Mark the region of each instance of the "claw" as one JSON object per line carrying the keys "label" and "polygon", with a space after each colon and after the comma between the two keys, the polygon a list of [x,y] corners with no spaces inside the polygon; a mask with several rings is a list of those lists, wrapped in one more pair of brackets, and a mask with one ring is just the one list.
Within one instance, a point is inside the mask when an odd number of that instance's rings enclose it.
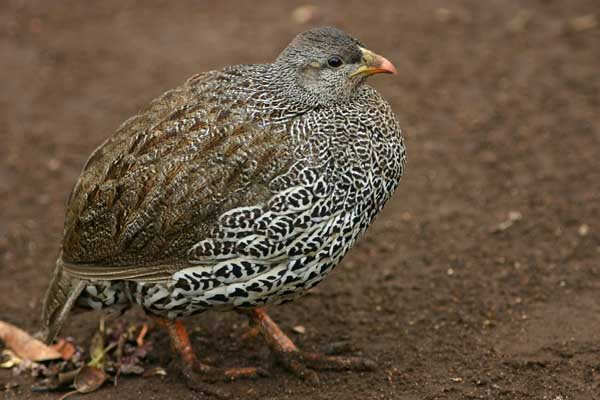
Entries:
{"label": "claw", "polygon": [[320,380],[318,374],[308,368],[303,356],[300,351],[294,351],[292,352],[275,352],[277,360],[285,369],[301,379],[309,382],[313,384],[319,384]]}
{"label": "claw", "polygon": [[[340,371],[344,370],[357,371],[369,371],[375,369],[378,365],[373,361],[367,358],[352,356],[334,356],[311,352],[304,352],[298,349],[288,336],[285,335],[277,325],[266,313],[263,309],[255,309],[243,312],[249,316],[253,326],[257,326],[277,359],[286,369],[302,379],[316,383],[320,382],[318,376],[313,370],[327,370]],[[342,346],[338,345],[332,346],[330,353],[339,353],[342,347],[348,348],[347,343]]]}
{"label": "claw", "polygon": [[169,334],[173,350],[179,354],[180,369],[190,389],[222,398],[231,398],[227,392],[221,389],[213,387],[205,382],[228,381],[239,379],[255,379],[268,374],[264,369],[255,367],[229,368],[218,368],[207,365],[199,361],[193,350],[189,336],[183,324],[179,321],[171,321],[156,317],[154,317],[158,324],[166,328]]}
{"label": "claw", "polygon": [[311,368],[318,370],[323,370],[340,371],[344,370],[357,371],[370,371],[376,369],[377,365],[374,361],[367,358],[351,356],[328,356],[318,353],[304,353],[303,357],[307,365]]}
{"label": "claw", "polygon": [[329,343],[322,345],[320,349],[323,354],[330,355],[346,354],[354,352],[358,350],[353,344],[347,341],[338,341]]}
{"label": "claw", "polygon": [[256,379],[262,377],[268,376],[268,372],[262,368],[256,367],[225,368],[214,368],[203,365],[203,380],[214,382],[217,381],[231,381],[241,379]]}
{"label": "claw", "polygon": [[214,386],[203,381],[201,375],[194,374],[190,375],[184,373],[186,384],[189,389],[194,391],[199,392],[211,397],[224,400],[233,398],[232,397],[231,393],[221,388]]}

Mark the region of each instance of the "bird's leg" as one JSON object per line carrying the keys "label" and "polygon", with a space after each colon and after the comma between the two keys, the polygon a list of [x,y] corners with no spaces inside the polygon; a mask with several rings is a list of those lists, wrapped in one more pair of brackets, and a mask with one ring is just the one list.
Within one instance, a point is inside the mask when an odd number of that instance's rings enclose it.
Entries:
{"label": "bird's leg", "polygon": [[248,330],[239,336],[239,340],[243,342],[254,338],[260,334],[260,330],[258,326],[256,325],[251,325]]}
{"label": "bird's leg", "polygon": [[301,351],[267,314],[265,310],[261,308],[242,311],[250,318],[250,326],[257,326],[267,343],[279,362],[286,368],[295,374],[302,378],[314,381],[318,381],[318,376],[308,369],[323,370],[348,370],[361,371],[374,369],[376,365],[373,361],[361,357],[331,356],[318,353]]}
{"label": "bird's leg", "polygon": [[218,397],[227,397],[226,393],[221,393],[221,390],[207,386],[202,384],[201,381],[234,380],[240,378],[255,378],[266,374],[262,369],[253,367],[233,368],[217,368],[202,363],[197,357],[193,350],[189,336],[184,324],[180,321],[173,321],[162,318],[156,316],[152,316],[159,326],[163,326],[168,332],[173,350],[180,356],[181,370],[188,384],[191,388],[215,395]]}

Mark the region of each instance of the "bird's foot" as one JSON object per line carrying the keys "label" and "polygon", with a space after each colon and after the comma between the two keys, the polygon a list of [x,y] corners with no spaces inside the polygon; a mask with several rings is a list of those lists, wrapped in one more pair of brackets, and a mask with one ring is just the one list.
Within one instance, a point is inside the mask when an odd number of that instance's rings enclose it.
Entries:
{"label": "bird's foot", "polygon": [[376,363],[369,359],[361,357],[349,356],[336,356],[312,352],[306,352],[299,350],[293,342],[261,308],[244,311],[249,316],[252,329],[258,328],[279,363],[283,365],[286,369],[302,379],[317,383],[319,382],[318,375],[312,370],[329,370],[340,371],[344,370],[359,371],[368,371],[376,368]]}
{"label": "bird's foot", "polygon": [[231,398],[231,393],[223,388],[208,383],[204,380],[205,376],[201,373],[196,372],[193,368],[189,368],[188,364],[182,364],[179,369],[183,376],[187,387],[191,390],[202,393],[208,396],[220,399],[226,399]]}
{"label": "bird's foot", "polygon": [[213,386],[205,382],[226,381],[248,378],[252,379],[267,375],[266,371],[260,368],[253,367],[233,368],[217,368],[200,362],[193,350],[189,336],[185,327],[180,321],[171,321],[157,317],[153,317],[158,324],[166,328],[170,336],[172,348],[181,357],[178,358],[179,368],[183,375],[187,385],[190,389],[220,398],[230,398],[229,393],[222,389]]}
{"label": "bird's foot", "polygon": [[261,377],[267,376],[268,374],[265,370],[259,367],[249,367],[227,368],[218,368],[204,364],[196,360],[192,367],[192,371],[201,375],[202,379],[209,382],[222,381],[231,381],[239,379],[255,379]]}
{"label": "bird's foot", "polygon": [[262,369],[254,367],[230,368],[218,368],[204,364],[196,359],[191,365],[182,360],[178,368],[182,374],[189,389],[220,399],[228,399],[232,398],[231,393],[220,387],[211,384],[220,381],[232,381],[238,379],[254,379],[268,374]]}
{"label": "bird's foot", "polygon": [[315,383],[319,383],[319,377],[314,370],[345,371],[369,371],[376,369],[376,363],[368,358],[352,356],[331,356],[320,353],[312,352],[306,352],[298,350],[289,352],[285,352],[273,350],[278,362],[295,375],[305,380]]}

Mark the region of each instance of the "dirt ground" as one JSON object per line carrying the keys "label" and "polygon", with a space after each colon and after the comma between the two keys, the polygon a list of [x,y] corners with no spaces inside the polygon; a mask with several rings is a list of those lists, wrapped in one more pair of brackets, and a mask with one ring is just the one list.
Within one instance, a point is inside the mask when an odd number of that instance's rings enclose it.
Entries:
{"label": "dirt ground", "polygon": [[[189,319],[195,346],[202,358],[221,366],[261,365],[270,369],[271,377],[223,384],[238,399],[600,399],[600,9],[597,0],[511,0],[320,2],[311,22],[300,23],[293,12],[303,2],[97,1],[4,1],[0,7],[0,318],[33,331],[39,328],[40,305],[60,243],[65,201],[87,156],[122,122],[155,97],[199,72],[232,64],[271,61],[295,34],[312,25],[333,24],[346,30],[394,62],[400,72],[397,77],[379,76],[370,80],[391,103],[406,133],[409,160],[407,172],[394,198],[336,271],[312,294],[292,304],[274,308],[271,314],[303,349],[316,349],[333,341],[347,340],[380,364],[376,371],[365,373],[322,373],[318,387],[302,382],[272,364],[262,340],[238,341],[246,322],[239,315],[210,313]],[[176,373],[163,378],[128,378],[84,397],[88,399],[193,399],[205,397],[189,391]],[[32,378],[0,369],[0,385],[16,381],[18,388],[0,392],[4,399],[58,399],[59,393],[31,393]],[[75,315],[63,333],[87,344],[97,322],[97,314]],[[170,359],[165,333],[153,330],[151,337],[157,344],[149,362],[162,365]],[[291,333],[296,324],[305,326],[306,334]]]}

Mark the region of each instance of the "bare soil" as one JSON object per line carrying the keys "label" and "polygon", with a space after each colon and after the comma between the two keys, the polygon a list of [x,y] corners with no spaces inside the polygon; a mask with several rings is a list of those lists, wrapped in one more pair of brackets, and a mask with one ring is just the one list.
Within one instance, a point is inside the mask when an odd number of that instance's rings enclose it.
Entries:
{"label": "bare soil", "polygon": [[[247,327],[241,315],[208,313],[188,320],[200,357],[220,366],[262,365],[271,371],[269,378],[221,384],[240,399],[600,399],[600,9],[597,0],[340,1],[318,2],[317,14],[304,25],[292,19],[293,12],[303,2],[109,1],[4,1],[0,7],[0,318],[35,332],[39,326],[40,305],[59,247],[66,199],[87,156],[126,119],[154,98],[198,72],[233,64],[271,61],[295,34],[313,25],[333,24],[345,29],[394,62],[401,73],[396,77],[380,76],[370,80],[392,104],[405,130],[409,159],[407,173],[392,201],[335,272],[312,294],[292,304],[274,308],[271,314],[289,333],[295,325],[304,325],[306,334],[290,333],[300,347],[312,350],[345,339],[378,362],[378,370],[366,373],[322,373],[318,387],[301,381],[272,364],[264,343],[258,339],[242,342],[237,338]],[[85,399],[186,399],[205,398],[188,390],[174,371],[164,378],[128,378],[88,395]],[[30,392],[31,378],[0,369],[0,385],[16,381],[18,388],[0,392],[4,399],[57,399],[61,394]],[[74,316],[63,333],[88,344],[98,316],[90,313]],[[150,337],[156,344],[150,363],[167,365],[170,357],[165,334],[155,329]]]}

